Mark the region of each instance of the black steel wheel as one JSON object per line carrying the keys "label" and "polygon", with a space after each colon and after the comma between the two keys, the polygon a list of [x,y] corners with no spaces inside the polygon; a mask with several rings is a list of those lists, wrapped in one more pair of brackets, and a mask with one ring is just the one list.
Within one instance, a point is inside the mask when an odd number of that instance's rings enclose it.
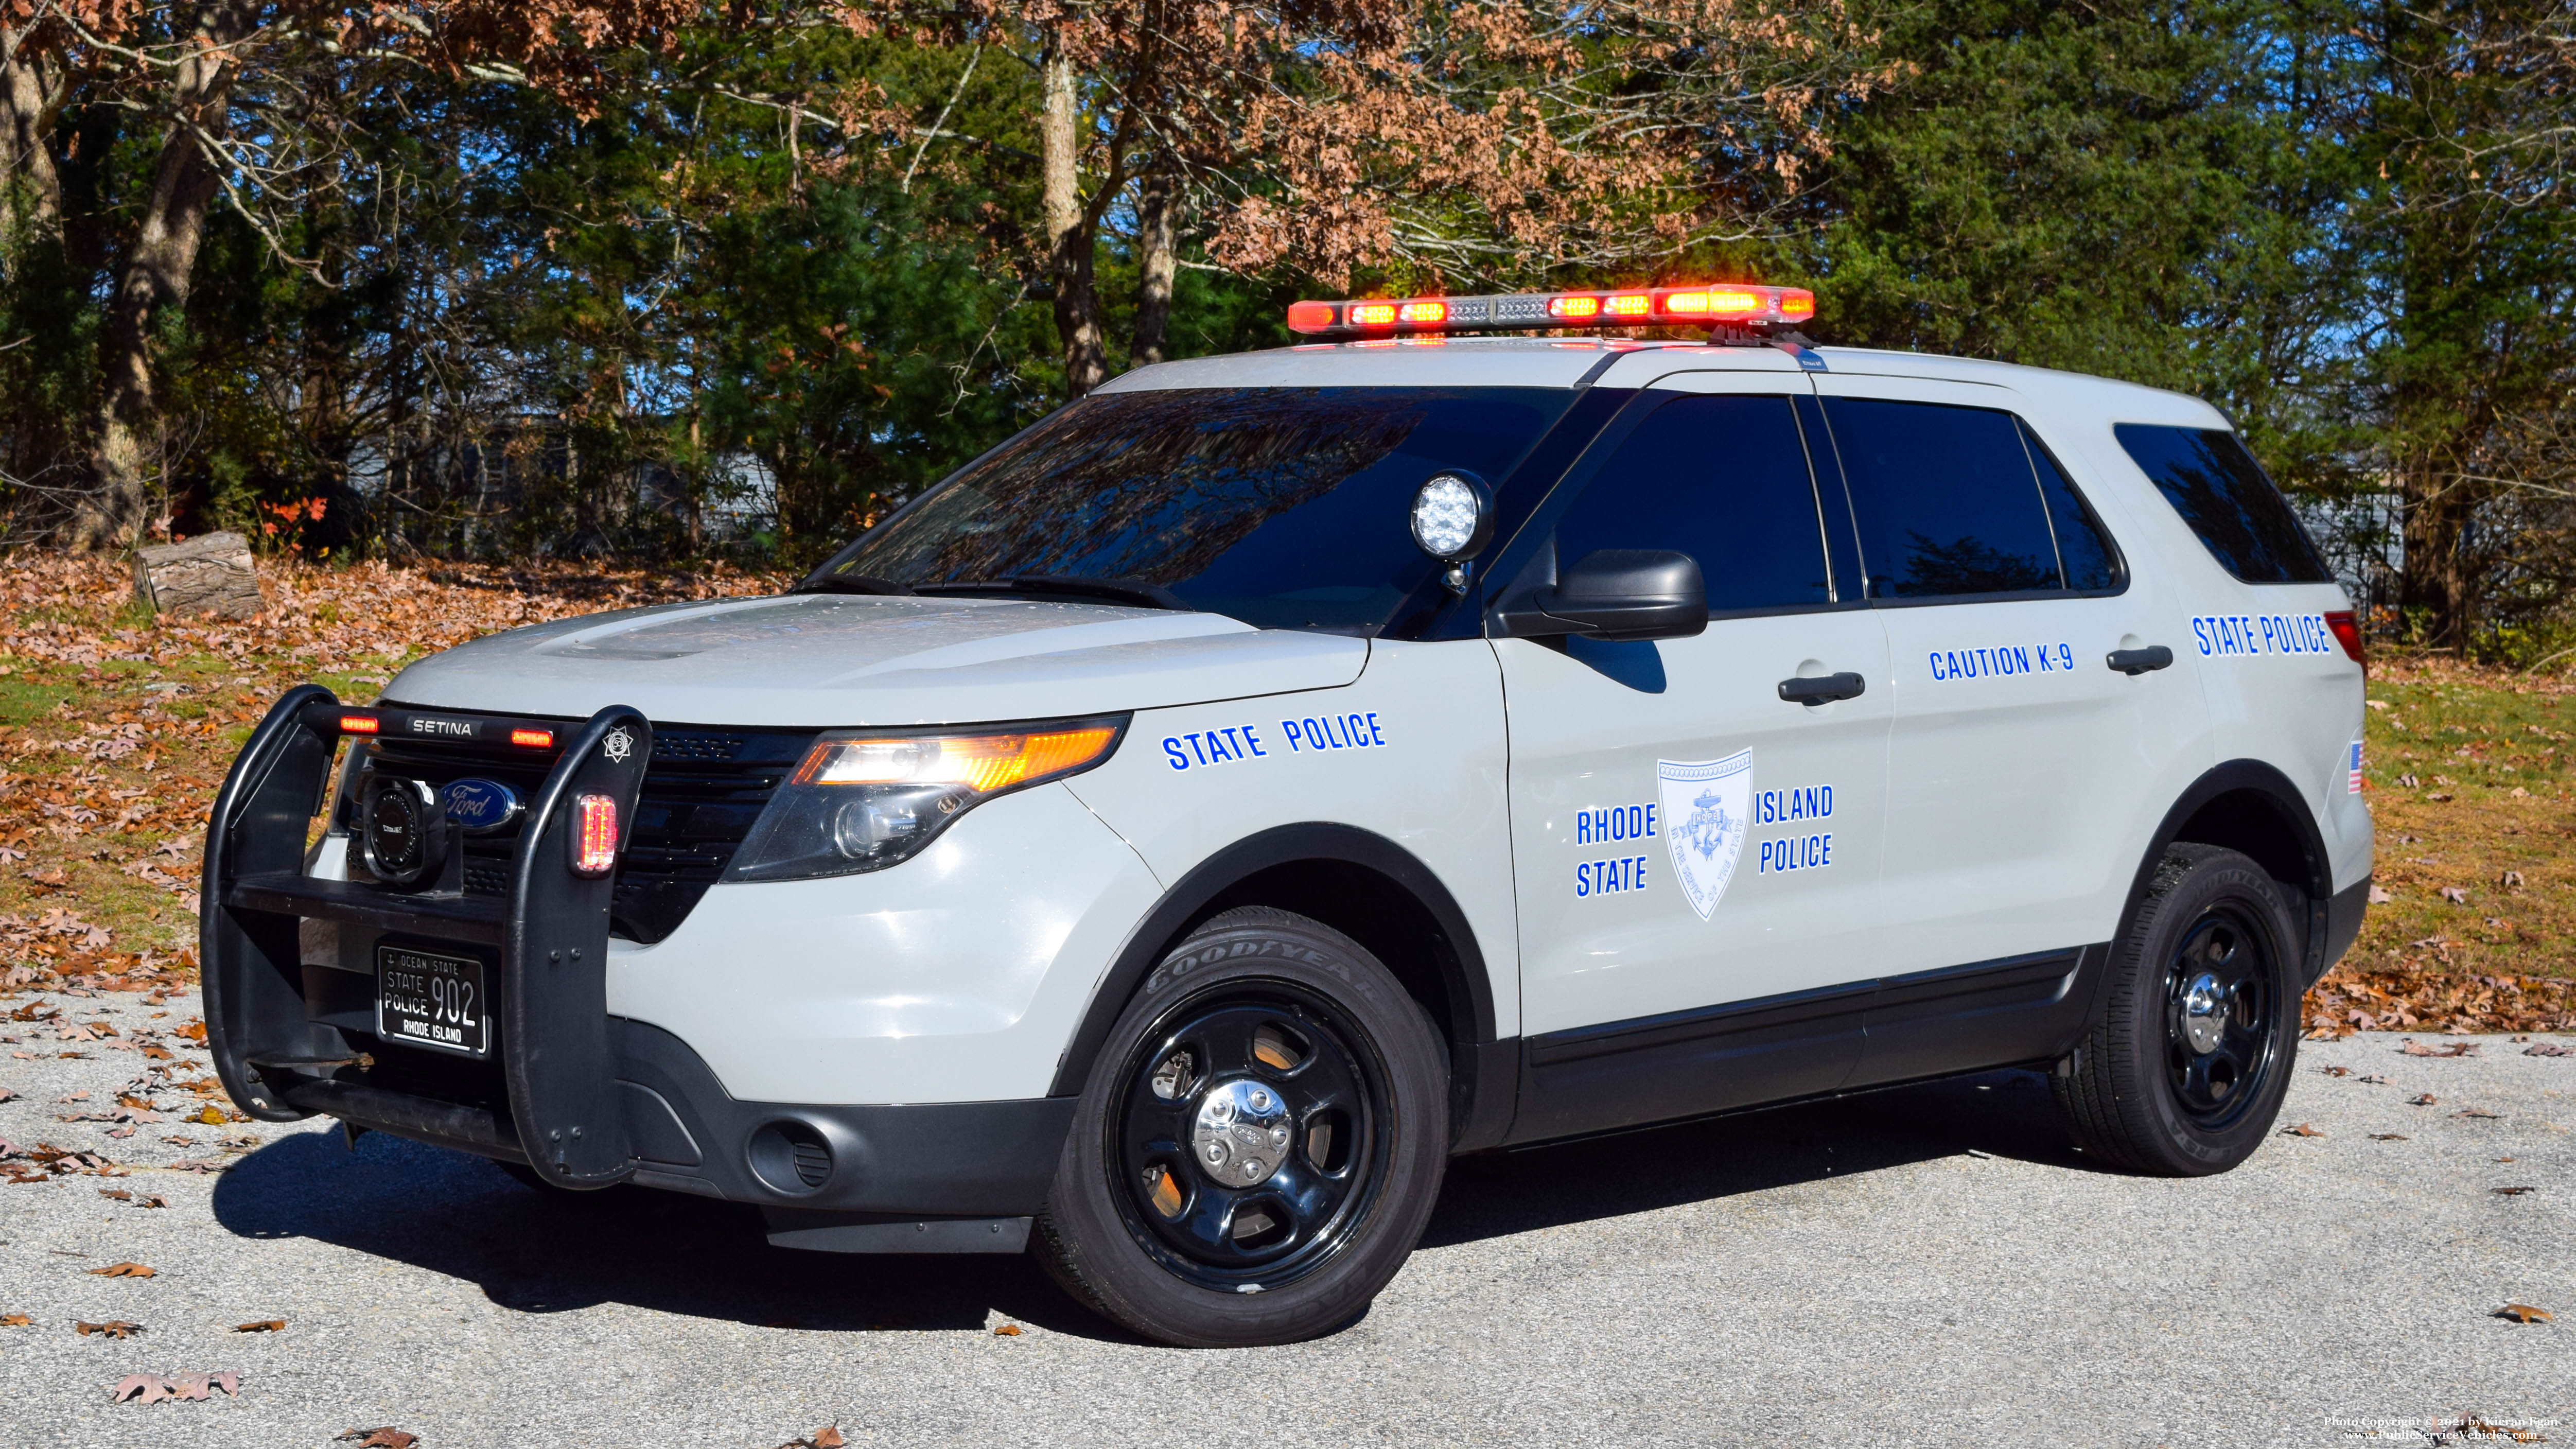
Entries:
{"label": "black steel wheel", "polygon": [[2236,903],[2224,902],[2207,907],[2189,926],[2166,966],[2164,981],[2168,1083],[2187,1117],[2202,1130],[2222,1131],[2260,1098],[2264,1075],[2272,1070],[2279,1036],[2272,998],[2277,972],[2263,932]]}
{"label": "black steel wheel", "polygon": [[1384,1174],[1387,1073],[1361,1029],[1331,1000],[1281,981],[1219,987],[1176,1003],[1130,1058],[1111,1125],[1123,1184],[1122,1216],[1142,1247],[1176,1276],[1202,1287],[1231,1293],[1253,1284],[1266,1291],[1296,1280],[1344,1246]]}
{"label": "black steel wheel", "polygon": [[1367,951],[1316,921],[1269,908],[1243,908],[1213,918],[1163,961],[1122,1016],[1091,1073],[1037,1237],[1049,1270],[1077,1297],[1142,1333],[1183,1346],[1235,1346],[1293,1341],[1333,1330],[1360,1314],[1410,1253],[1436,1196],[1447,1150],[1446,1072],[1441,1040],[1420,1007]]}
{"label": "black steel wheel", "polygon": [[2074,1140],[2089,1156],[2137,1171],[2166,1175],[2202,1175],[2230,1169],[2257,1149],[2276,1118],[2295,1056],[2298,1001],[2302,990],[2291,892],[2243,854],[2204,844],[2171,846],[2113,950],[2104,1012],[2052,1079],[2058,1108]]}

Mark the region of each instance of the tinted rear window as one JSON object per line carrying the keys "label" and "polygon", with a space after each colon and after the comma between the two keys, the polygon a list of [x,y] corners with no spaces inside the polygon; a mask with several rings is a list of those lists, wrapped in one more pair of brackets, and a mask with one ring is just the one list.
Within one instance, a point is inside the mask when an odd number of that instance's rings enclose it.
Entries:
{"label": "tinted rear window", "polygon": [[1194,608],[1231,615],[1258,626],[1372,634],[1441,567],[1414,544],[1408,522],[1419,485],[1442,468],[1464,468],[1497,485],[1575,398],[1570,389],[1246,388],[1096,394],[1053,414],[866,534],[817,573],[871,576],[922,588],[1039,574],[1161,585]]}
{"label": "tinted rear window", "polygon": [[2125,423],[2114,426],[2117,439],[2219,562],[2238,579],[2251,583],[2306,583],[2331,581],[2331,574],[2288,503],[2232,431]]}
{"label": "tinted rear window", "polygon": [[1872,596],[1917,599],[2059,591],[2064,586],[2046,504],[2014,418],[2002,411],[1931,404],[1857,399],[1828,399],[1827,415],[1850,491]]}

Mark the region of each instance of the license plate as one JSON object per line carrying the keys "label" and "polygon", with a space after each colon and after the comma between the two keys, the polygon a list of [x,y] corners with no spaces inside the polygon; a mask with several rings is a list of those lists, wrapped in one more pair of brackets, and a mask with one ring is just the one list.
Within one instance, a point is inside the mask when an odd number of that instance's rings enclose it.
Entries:
{"label": "license plate", "polygon": [[379,945],[377,955],[379,1035],[384,1039],[432,1047],[476,1057],[489,1055],[488,997],[483,963],[477,959],[428,953],[401,947]]}

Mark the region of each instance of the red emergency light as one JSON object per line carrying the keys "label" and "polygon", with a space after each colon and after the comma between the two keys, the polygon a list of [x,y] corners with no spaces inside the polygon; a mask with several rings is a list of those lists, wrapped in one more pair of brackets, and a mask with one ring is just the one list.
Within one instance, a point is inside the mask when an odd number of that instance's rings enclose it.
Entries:
{"label": "red emergency light", "polygon": [[1738,330],[1764,336],[1794,328],[1815,316],[1814,294],[1806,289],[1745,284],[1702,285],[1465,297],[1299,301],[1289,306],[1287,320],[1290,330],[1319,340],[1478,332],[1624,326],[1693,326]]}

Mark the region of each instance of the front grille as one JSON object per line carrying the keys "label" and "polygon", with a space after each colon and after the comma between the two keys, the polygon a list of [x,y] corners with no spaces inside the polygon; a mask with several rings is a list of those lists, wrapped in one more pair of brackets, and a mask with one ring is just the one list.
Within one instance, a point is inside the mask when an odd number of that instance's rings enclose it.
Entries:
{"label": "front grille", "polygon": [[[642,943],[658,942],[676,930],[708,888],[718,880],[770,797],[802,757],[813,731],[737,730],[655,725],[651,759],[612,888],[611,933]],[[427,781],[435,790],[468,776],[502,781],[532,803],[559,751],[405,737],[368,742],[368,769]],[[464,838],[463,877],[468,895],[505,895],[520,826],[516,824],[494,834]]]}

